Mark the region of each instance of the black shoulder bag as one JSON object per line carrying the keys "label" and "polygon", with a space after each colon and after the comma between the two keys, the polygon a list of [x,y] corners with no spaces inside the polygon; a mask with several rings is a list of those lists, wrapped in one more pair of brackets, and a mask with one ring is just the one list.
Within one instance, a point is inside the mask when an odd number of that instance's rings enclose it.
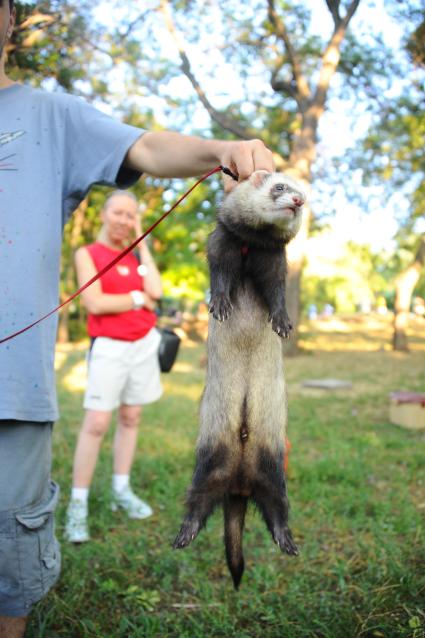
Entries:
{"label": "black shoulder bag", "polygon": [[161,341],[159,345],[158,353],[161,372],[169,372],[172,368],[176,359],[181,341],[180,337],[170,328],[161,328],[157,326],[157,330],[161,333]]}

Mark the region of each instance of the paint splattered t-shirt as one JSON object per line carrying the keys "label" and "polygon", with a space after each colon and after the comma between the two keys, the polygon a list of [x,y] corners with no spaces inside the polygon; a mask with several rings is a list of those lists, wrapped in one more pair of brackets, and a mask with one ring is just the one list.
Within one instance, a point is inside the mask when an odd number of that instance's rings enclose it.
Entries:
{"label": "paint splattered t-shirt", "polygon": [[[0,339],[31,323],[51,310],[58,304],[59,273],[63,225],[94,183],[101,183],[125,188],[138,180],[139,174],[122,166],[126,153],[143,131],[111,118],[78,98],[60,93],[48,93],[23,85],[16,84],[0,90]],[[58,315],[54,315],[25,333],[0,345],[0,419],[39,421],[53,421],[58,417],[54,373],[54,351]]]}

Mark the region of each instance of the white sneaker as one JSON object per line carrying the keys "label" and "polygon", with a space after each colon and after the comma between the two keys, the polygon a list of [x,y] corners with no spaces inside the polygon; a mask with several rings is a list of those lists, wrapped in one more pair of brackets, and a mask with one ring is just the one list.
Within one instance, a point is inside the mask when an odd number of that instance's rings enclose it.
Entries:
{"label": "white sneaker", "polygon": [[122,491],[113,491],[111,507],[112,511],[116,511],[120,508],[124,509],[129,517],[132,519],[145,519],[153,514],[153,510],[149,505],[134,494],[130,486],[126,486]]}
{"label": "white sneaker", "polygon": [[88,541],[90,538],[87,520],[88,512],[88,508],[86,503],[80,500],[71,500],[68,506],[66,516],[65,537],[69,542],[76,543],[80,543]]}

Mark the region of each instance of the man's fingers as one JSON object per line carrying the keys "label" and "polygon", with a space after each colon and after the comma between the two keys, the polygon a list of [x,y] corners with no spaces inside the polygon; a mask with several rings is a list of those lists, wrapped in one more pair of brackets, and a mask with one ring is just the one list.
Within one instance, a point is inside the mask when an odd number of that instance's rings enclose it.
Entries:
{"label": "man's fingers", "polygon": [[[223,165],[228,167],[231,171],[237,175],[240,181],[247,179],[254,171],[263,170],[273,172],[275,168],[272,152],[265,146],[261,140],[252,140],[244,142],[236,142],[226,149],[227,152],[223,158]],[[225,184],[225,190],[232,190],[236,183],[230,184],[226,177]]]}
{"label": "man's fingers", "polygon": [[275,172],[275,165],[273,157],[273,153],[266,147],[263,144],[261,148],[254,147],[253,156],[255,171],[260,170],[265,170],[269,172]]}
{"label": "man's fingers", "polygon": [[234,188],[238,185],[239,181],[236,181],[229,176],[222,174],[223,180],[224,192],[227,193],[231,192]]}

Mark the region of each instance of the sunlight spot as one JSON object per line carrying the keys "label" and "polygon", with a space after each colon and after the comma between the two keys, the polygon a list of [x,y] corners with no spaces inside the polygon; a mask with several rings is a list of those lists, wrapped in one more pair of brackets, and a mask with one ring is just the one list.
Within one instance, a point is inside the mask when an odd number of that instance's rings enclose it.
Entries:
{"label": "sunlight spot", "polygon": [[336,46],[333,46],[328,52],[327,58],[327,62],[333,65],[337,65],[340,55],[338,50]]}
{"label": "sunlight spot", "polygon": [[55,371],[59,371],[62,368],[68,357],[68,353],[67,353],[63,351],[56,350],[55,354],[55,358],[54,365]]}
{"label": "sunlight spot", "polygon": [[370,446],[377,447],[382,446],[382,442],[381,441],[377,435],[376,432],[370,431],[364,433],[362,439]]}
{"label": "sunlight spot", "polygon": [[[328,319],[309,321],[301,323],[299,331],[300,335],[299,344],[301,348],[307,351],[322,351],[377,352],[392,351],[393,313],[389,312],[385,317],[374,312],[368,315],[336,316]],[[423,319],[410,315],[409,320],[408,334],[410,351],[425,350],[424,338],[425,330]]]}
{"label": "sunlight spot", "polygon": [[174,364],[173,368],[173,372],[184,373],[186,373],[193,372],[195,369],[193,365],[186,362],[178,362],[178,361]]}
{"label": "sunlight spot", "polygon": [[181,383],[169,383],[164,383],[164,390],[167,395],[172,396],[184,397],[193,401],[199,401],[202,393],[202,384],[190,385],[186,385],[182,386]]}
{"label": "sunlight spot", "polygon": [[62,383],[64,388],[71,392],[79,392],[84,391],[86,387],[87,377],[87,367],[86,362],[87,361],[83,360],[74,365],[70,371],[63,379]]}
{"label": "sunlight spot", "polygon": [[181,437],[176,437],[175,432],[163,431],[161,434],[161,447],[158,451],[158,458],[162,458],[166,449],[169,456],[173,455],[178,454],[178,455],[185,454],[193,450],[193,442],[188,438]]}

